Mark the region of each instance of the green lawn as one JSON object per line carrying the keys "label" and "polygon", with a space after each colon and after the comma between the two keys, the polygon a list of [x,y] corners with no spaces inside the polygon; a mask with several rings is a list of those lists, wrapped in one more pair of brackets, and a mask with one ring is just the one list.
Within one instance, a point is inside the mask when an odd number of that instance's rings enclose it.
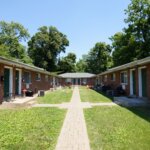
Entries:
{"label": "green lawn", "polygon": [[53,91],[46,93],[47,94],[43,97],[38,97],[37,99],[38,103],[57,104],[64,102],[69,102],[71,99],[72,94],[73,90],[68,88],[63,88],[65,89],[58,90],[51,92]]}
{"label": "green lawn", "polygon": [[129,109],[118,106],[114,107],[95,107],[91,109],[88,109],[84,110],[86,120],[90,142],[91,148],[93,150],[102,150],[100,149],[107,150],[149,150],[150,148],[150,109],[148,108],[131,108]]}
{"label": "green lawn", "polygon": [[81,101],[84,102],[112,102],[112,99],[105,96],[93,90],[83,86],[82,86],[80,87],[79,88]]}
{"label": "green lawn", "polygon": [[48,149],[50,150],[54,150],[57,140],[59,134],[62,126],[66,111],[52,108],[31,108],[33,109],[28,109],[8,110],[0,110],[0,149],[3,150],[44,150]]}

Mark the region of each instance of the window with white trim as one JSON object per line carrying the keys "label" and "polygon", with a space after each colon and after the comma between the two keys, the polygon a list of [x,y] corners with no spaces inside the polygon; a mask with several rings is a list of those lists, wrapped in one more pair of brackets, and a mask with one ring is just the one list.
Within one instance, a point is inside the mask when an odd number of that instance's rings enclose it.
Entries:
{"label": "window with white trim", "polygon": [[49,81],[49,76],[47,75],[45,75],[45,81]]}
{"label": "window with white trim", "polygon": [[36,81],[40,81],[41,79],[41,75],[42,74],[38,73],[36,75],[36,79],[35,77]]}
{"label": "window with white trim", "polygon": [[23,79],[25,83],[31,83],[31,76],[30,72],[24,72],[23,75]]}
{"label": "window with white trim", "polygon": [[104,82],[107,82],[107,75],[105,75],[104,78]]}
{"label": "window with white trim", "polygon": [[113,73],[111,75],[111,80],[114,81],[115,81],[116,77],[116,75],[117,74]]}
{"label": "window with white trim", "polygon": [[71,83],[71,79],[70,78],[66,78],[66,83]]}
{"label": "window with white trim", "polygon": [[49,78],[50,85],[53,85],[53,79],[50,75]]}
{"label": "window with white trim", "polygon": [[127,84],[128,82],[128,80],[127,71],[123,71],[125,72],[121,72],[120,75],[120,79],[122,84]]}
{"label": "window with white trim", "polygon": [[87,78],[83,78],[82,80],[83,84],[87,84]]}

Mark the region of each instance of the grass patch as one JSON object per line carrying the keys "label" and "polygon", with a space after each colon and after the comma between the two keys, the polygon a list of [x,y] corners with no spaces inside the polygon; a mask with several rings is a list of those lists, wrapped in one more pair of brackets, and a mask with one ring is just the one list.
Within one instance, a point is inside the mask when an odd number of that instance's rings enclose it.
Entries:
{"label": "grass patch", "polygon": [[87,124],[88,132],[90,140],[91,149],[94,150],[98,150],[102,149],[107,150],[138,150],[136,149],[143,150],[148,150],[150,147],[150,109],[148,108],[130,108],[129,110],[125,108],[121,107],[117,106],[119,107],[95,107],[91,109],[87,109],[84,111]]}
{"label": "grass patch", "polygon": [[0,149],[3,150],[7,149],[8,150],[16,150],[20,149],[23,150],[34,149],[38,150],[45,149],[54,150],[56,145],[57,139],[61,129],[65,115],[66,111],[65,110],[61,110],[54,108],[31,108],[33,109],[29,109],[7,110],[0,110]]}
{"label": "grass patch", "polygon": [[112,102],[112,99],[108,97],[106,97],[106,96],[95,91],[86,87],[82,86],[80,87],[79,88],[81,101],[84,102]]}
{"label": "grass patch", "polygon": [[37,99],[38,103],[57,104],[64,102],[69,102],[71,99],[72,94],[73,90],[68,88],[63,88],[65,89],[58,90],[51,92],[47,92],[45,96],[43,97],[38,97]]}

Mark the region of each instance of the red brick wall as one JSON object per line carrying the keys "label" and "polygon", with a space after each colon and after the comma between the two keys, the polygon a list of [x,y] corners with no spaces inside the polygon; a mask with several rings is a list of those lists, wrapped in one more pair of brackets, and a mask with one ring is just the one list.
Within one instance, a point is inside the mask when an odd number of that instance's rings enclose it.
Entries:
{"label": "red brick wall", "polygon": [[[48,81],[46,81],[45,76],[45,74],[41,73],[40,72],[41,76],[41,80],[40,81],[36,81],[36,73],[38,73],[38,72],[27,70],[13,66],[9,65],[7,65],[0,63],[0,78],[1,80],[1,76],[4,76],[4,66],[12,67],[13,69],[13,93],[15,93],[15,88],[16,74],[15,76],[16,72],[16,69],[21,69],[22,71],[22,75],[23,77],[23,72],[26,71],[31,73],[31,83],[29,88],[33,90],[33,92],[37,92],[39,90],[49,90],[52,86],[52,82],[51,84],[50,78],[52,81],[52,77],[50,76],[48,76]],[[0,80],[0,103],[2,103],[3,98],[4,94],[4,82]],[[21,89],[22,89],[26,88],[26,84],[22,81]]]}
{"label": "red brick wall", "polygon": [[[102,83],[105,85],[109,85],[113,88],[111,89],[116,89],[117,86],[121,85],[120,77],[120,73],[123,71],[127,71],[128,77],[128,84],[125,84],[125,86],[126,90],[125,90],[127,95],[130,95],[130,69],[135,69],[136,77],[136,96],[139,96],[139,81],[138,68],[141,67],[143,66],[138,66],[139,67],[129,68],[125,70],[114,72],[116,76],[116,77],[115,81],[112,81],[111,78],[111,73],[103,75],[102,76]],[[145,66],[146,66],[147,74],[147,88],[146,86],[147,90],[147,96],[150,100],[150,64],[146,64],[148,65],[142,65]],[[104,80],[104,76],[107,75],[107,81]]]}
{"label": "red brick wall", "polygon": [[[49,81],[46,81],[45,76],[45,74],[40,73],[41,78],[42,79],[38,81],[37,79],[36,81],[36,76],[37,72],[30,71],[26,70],[24,70],[23,69],[22,74],[25,72],[30,72],[31,76],[31,83],[29,85],[29,89],[33,90],[35,94],[38,90],[49,90],[52,86],[51,81],[50,83],[50,78],[51,78],[49,75],[48,80]],[[26,83],[22,82],[22,89],[26,89]]]}
{"label": "red brick wall", "polygon": [[[130,91],[129,87],[130,85],[130,81],[129,74],[130,74],[129,70],[121,70],[123,71],[118,71],[111,73],[103,75],[102,76],[102,83],[107,86],[108,86],[112,87],[110,88],[114,90],[120,85],[123,85],[121,83],[120,76],[121,72],[126,71],[127,71],[128,77],[128,83],[127,84],[123,84],[125,87],[126,94],[129,95],[129,89]],[[111,78],[111,74],[115,73],[113,74],[115,74],[115,80],[112,80]],[[105,80],[105,75],[107,75],[107,80]]]}
{"label": "red brick wall", "polygon": [[96,85],[95,84],[95,82],[96,78],[88,78],[87,81],[87,85],[92,86]]}
{"label": "red brick wall", "polygon": [[65,80],[67,79],[61,78],[57,79],[59,80],[59,84],[62,86],[65,86],[66,84]]}

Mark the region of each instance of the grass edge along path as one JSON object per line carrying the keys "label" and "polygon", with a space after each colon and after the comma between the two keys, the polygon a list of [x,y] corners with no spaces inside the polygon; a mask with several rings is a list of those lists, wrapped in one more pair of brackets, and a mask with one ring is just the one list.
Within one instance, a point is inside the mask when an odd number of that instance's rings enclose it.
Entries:
{"label": "grass edge along path", "polygon": [[62,88],[64,89],[60,89],[55,91],[49,91],[46,93],[44,97],[37,97],[37,99],[36,99],[38,103],[55,104],[59,104],[63,102],[70,102],[73,91],[73,89],[69,88]]}
{"label": "grass edge along path", "polygon": [[30,109],[26,109],[8,110],[0,110],[0,149],[3,150],[13,150],[24,149],[22,150],[34,149],[38,150],[45,149],[54,150],[55,147],[57,142],[57,139],[61,130],[64,118],[65,118],[66,110],[62,110],[54,108],[34,108]]}
{"label": "grass edge along path", "polygon": [[104,106],[106,107],[96,107],[89,109],[85,109],[84,112],[89,137],[90,141],[91,150],[98,150],[102,149],[107,150],[126,150],[130,149],[135,150],[139,149],[142,150],[148,150],[150,147],[150,109],[148,108],[129,108],[129,109],[118,106],[119,107],[108,107]]}
{"label": "grass edge along path", "polygon": [[79,87],[80,97],[82,102],[89,102],[93,103],[104,102],[112,102],[112,99],[107,97],[104,95],[102,95],[102,94],[95,91],[91,89],[86,87],[87,86],[81,86]]}

